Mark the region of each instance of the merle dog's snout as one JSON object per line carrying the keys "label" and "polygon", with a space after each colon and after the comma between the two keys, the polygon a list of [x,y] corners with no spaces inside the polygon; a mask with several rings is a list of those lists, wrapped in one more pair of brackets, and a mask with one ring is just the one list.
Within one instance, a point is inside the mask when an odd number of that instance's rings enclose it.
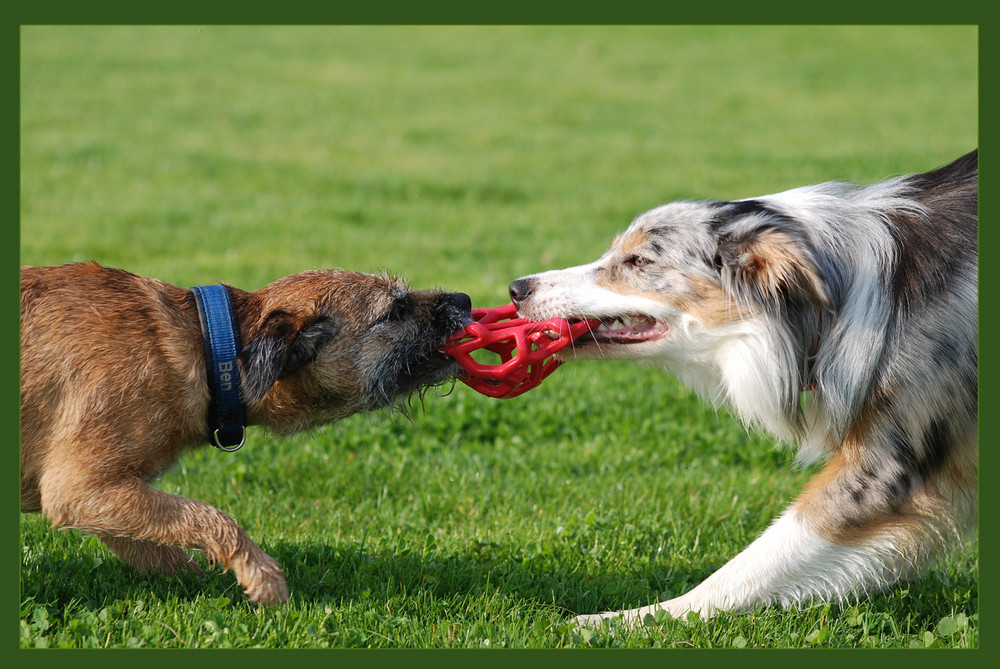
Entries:
{"label": "merle dog's snout", "polygon": [[510,283],[509,288],[509,294],[514,303],[518,304],[529,297],[533,290],[533,283],[532,279],[526,278],[520,278]]}

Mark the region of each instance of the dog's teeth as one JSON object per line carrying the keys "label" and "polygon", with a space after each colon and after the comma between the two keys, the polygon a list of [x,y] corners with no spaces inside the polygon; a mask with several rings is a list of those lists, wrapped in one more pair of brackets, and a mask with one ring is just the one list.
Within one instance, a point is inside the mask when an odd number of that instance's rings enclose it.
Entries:
{"label": "dog's teeth", "polygon": [[638,335],[647,331],[653,326],[653,321],[649,317],[643,316],[624,315],[617,317],[606,317],[601,319],[599,324],[594,328],[594,332],[599,333],[604,333],[619,336]]}

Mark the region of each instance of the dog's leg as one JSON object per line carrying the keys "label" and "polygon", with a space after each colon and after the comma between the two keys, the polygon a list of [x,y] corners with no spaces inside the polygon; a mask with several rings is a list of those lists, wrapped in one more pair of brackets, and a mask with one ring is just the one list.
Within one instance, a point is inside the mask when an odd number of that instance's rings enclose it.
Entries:
{"label": "dog's leg", "polygon": [[[207,504],[156,490],[137,477],[125,477],[111,481],[89,472],[83,472],[71,465],[60,467],[50,467],[41,479],[42,512],[57,526],[92,532],[101,536],[126,537],[155,544],[163,544],[204,551],[211,562],[220,563],[227,569],[232,569],[250,602],[256,604],[278,604],[288,600],[288,590],[280,565],[260,549],[230,517]],[[129,557],[134,557],[134,548],[126,548]],[[113,540],[117,547],[125,545]]]}
{"label": "dog's leg", "polygon": [[850,595],[861,584],[884,584],[893,580],[894,560],[888,546],[883,547],[838,545],[819,536],[801,519],[794,509],[789,509],[780,517],[753,543],[695,588],[680,597],[637,609],[578,617],[577,622],[583,625],[592,625],[606,618],[621,617],[624,624],[631,626],[641,623],[645,617],[663,609],[675,617],[682,617],[694,610],[705,618],[719,611],[747,611],[757,606],[776,602],[786,606],[819,598],[836,599]]}
{"label": "dog's leg", "polygon": [[[881,471],[836,456],[814,480],[810,488],[755,541],[694,589],[677,598],[637,609],[577,617],[578,625],[595,625],[605,618],[621,617],[623,623],[632,626],[661,609],[679,618],[693,611],[705,618],[719,611],[743,612],[765,604],[806,604],[813,600],[840,601],[877,591],[899,580],[959,531],[962,500],[941,497],[941,485],[908,486],[898,472],[885,467]],[[866,479],[869,490],[880,489],[883,494],[871,496],[867,503],[858,482]],[[887,486],[898,485],[896,495],[885,494]]]}
{"label": "dog's leg", "polygon": [[128,537],[116,536],[102,534],[99,539],[124,562],[143,572],[153,571],[167,573],[173,573],[179,570],[193,571],[200,574],[202,571],[198,564],[183,550],[177,546],[160,544],[149,541],[135,539]]}

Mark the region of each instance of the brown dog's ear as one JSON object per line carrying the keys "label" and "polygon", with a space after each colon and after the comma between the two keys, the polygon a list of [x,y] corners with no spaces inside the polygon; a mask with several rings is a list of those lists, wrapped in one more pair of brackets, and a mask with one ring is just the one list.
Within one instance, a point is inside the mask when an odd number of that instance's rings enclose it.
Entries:
{"label": "brown dog's ear", "polygon": [[313,360],[320,349],[332,340],[340,330],[340,326],[331,318],[324,316],[310,320],[303,316],[278,309],[270,313],[244,344],[240,358],[242,363],[242,391],[244,402],[249,404],[261,400],[277,380],[296,371]]}
{"label": "brown dog's ear", "polygon": [[789,300],[806,301],[816,306],[827,307],[830,303],[829,295],[813,259],[804,244],[792,232],[772,227],[766,227],[743,234],[730,236],[720,240],[715,262],[727,290],[740,301],[764,306],[769,309],[779,308]]}

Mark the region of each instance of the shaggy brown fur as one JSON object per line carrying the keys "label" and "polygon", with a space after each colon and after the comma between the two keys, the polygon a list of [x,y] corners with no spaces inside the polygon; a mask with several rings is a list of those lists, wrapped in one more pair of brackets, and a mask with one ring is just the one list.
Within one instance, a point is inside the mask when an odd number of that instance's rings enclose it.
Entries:
{"label": "shaggy brown fur", "polygon": [[[47,268],[21,268],[21,510],[42,512],[54,525],[94,533],[124,561],[142,570],[198,569],[184,549],[198,549],[234,573],[251,603],[274,604],[288,600],[288,591],[280,565],[260,549],[230,517],[207,504],[158,491],[148,485],[187,449],[208,444],[209,391],[201,328],[191,290],[91,263]],[[393,404],[399,398],[450,378],[458,369],[454,361],[439,352],[449,334],[470,322],[470,300],[465,294],[410,290],[400,279],[347,272],[322,270],[289,276],[253,293],[229,288],[243,344],[239,361],[248,422],[288,433]]]}

